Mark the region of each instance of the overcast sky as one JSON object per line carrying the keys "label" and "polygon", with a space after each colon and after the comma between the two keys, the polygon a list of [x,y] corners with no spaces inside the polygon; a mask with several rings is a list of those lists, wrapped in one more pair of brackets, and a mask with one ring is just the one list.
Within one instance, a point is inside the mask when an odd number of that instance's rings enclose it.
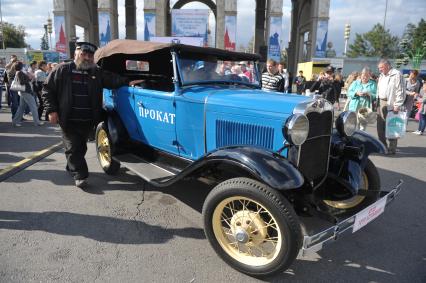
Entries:
{"label": "overcast sky", "polygon": [[[343,33],[345,23],[350,23],[352,28],[350,42],[355,38],[355,33],[363,33],[369,31],[377,23],[383,24],[385,12],[385,6],[386,0],[331,0],[328,40],[333,43],[338,55],[342,53],[344,44]],[[24,26],[27,33],[26,42],[36,49],[40,47],[41,38],[44,32],[43,26],[46,22],[49,12],[52,17],[53,5],[53,0],[0,0],[2,12],[3,21]],[[406,25],[411,22],[417,24],[422,17],[426,20],[426,0],[388,0],[388,5],[386,21],[386,28],[390,30],[393,35],[401,36]],[[237,33],[237,46],[247,44],[253,34],[254,26],[254,20],[255,0],[238,0]],[[284,0],[283,15],[283,42],[288,42],[291,7],[291,0]],[[119,38],[125,38],[125,26],[124,0],[118,0],[119,24]],[[137,0],[138,39],[143,39],[143,0]],[[184,8],[208,8],[204,4],[193,2],[184,6]]]}

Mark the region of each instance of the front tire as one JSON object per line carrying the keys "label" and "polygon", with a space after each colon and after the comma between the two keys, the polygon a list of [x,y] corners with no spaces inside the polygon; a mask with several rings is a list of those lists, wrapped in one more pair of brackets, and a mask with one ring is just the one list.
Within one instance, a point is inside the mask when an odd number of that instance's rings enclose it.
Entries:
{"label": "front tire", "polygon": [[278,192],[257,181],[246,178],[234,178],[221,183],[212,190],[207,197],[203,207],[204,228],[206,236],[216,253],[227,263],[241,272],[254,276],[268,276],[286,270],[296,258],[302,243],[302,234],[297,216],[289,202]]}
{"label": "front tire", "polygon": [[362,175],[362,184],[359,190],[369,191],[368,196],[361,195],[357,195],[350,198],[346,200],[338,201],[334,201],[324,200],[324,202],[332,211],[350,213],[357,212],[374,202],[379,198],[380,194],[380,177],[376,167],[372,161],[368,159]]}
{"label": "front tire", "polygon": [[101,167],[106,174],[110,175],[114,175],[119,171],[120,167],[120,163],[112,158],[112,155],[114,151],[112,142],[108,132],[108,130],[105,122],[101,122],[97,127],[95,136],[96,142],[96,146],[97,158]]}

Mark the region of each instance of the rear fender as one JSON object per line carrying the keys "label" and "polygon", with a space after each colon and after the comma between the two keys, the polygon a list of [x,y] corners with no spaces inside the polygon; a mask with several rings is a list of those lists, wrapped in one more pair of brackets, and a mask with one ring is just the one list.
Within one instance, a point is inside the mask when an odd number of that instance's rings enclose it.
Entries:
{"label": "rear fender", "polygon": [[117,144],[127,139],[128,138],[128,134],[126,129],[118,114],[114,111],[108,111],[107,119],[106,120],[110,137],[113,144]]}

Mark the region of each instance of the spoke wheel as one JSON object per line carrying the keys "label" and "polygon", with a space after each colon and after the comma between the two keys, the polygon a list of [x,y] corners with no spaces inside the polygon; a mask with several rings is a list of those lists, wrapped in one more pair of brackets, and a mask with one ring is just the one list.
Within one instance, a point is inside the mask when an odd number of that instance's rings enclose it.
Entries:
{"label": "spoke wheel", "polygon": [[357,195],[350,198],[346,200],[340,201],[334,201],[324,200],[324,203],[330,207],[339,210],[345,210],[349,211],[354,210],[358,210],[367,206],[373,202],[378,199],[379,195],[380,185],[380,180],[378,172],[375,166],[372,161],[368,159],[364,170],[362,176],[361,184],[359,189],[364,191],[373,190],[375,191],[375,193],[371,193],[369,197],[361,195]]}
{"label": "spoke wheel", "polygon": [[216,208],[213,214],[212,224],[215,236],[221,247],[232,257],[236,260],[245,264],[253,266],[259,266],[271,263],[277,256],[282,247],[283,235],[275,219],[270,212],[263,206],[254,200],[241,196],[235,196],[223,200]]}
{"label": "spoke wheel", "polygon": [[96,132],[96,148],[98,161],[105,173],[109,174],[113,174],[117,173],[120,167],[120,163],[112,159],[113,145],[109,136],[107,128],[104,122],[103,122],[98,125]]}
{"label": "spoke wheel", "polygon": [[203,213],[206,236],[218,255],[234,268],[249,275],[258,276],[267,276],[287,269],[296,257],[300,247],[302,239],[300,227],[297,217],[292,207],[282,195],[263,184],[251,179],[243,178],[236,178],[221,183],[212,190],[206,199],[203,208]]}

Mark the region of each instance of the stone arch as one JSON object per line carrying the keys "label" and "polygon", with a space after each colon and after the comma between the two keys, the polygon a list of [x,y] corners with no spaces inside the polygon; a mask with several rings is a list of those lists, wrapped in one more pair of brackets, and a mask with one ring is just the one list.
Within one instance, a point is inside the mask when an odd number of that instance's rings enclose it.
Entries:
{"label": "stone arch", "polygon": [[215,3],[211,0],[179,0],[173,5],[172,9],[179,9],[183,7],[185,5],[192,2],[199,2],[206,5],[207,6],[213,11],[215,18],[217,18],[217,7]]}

